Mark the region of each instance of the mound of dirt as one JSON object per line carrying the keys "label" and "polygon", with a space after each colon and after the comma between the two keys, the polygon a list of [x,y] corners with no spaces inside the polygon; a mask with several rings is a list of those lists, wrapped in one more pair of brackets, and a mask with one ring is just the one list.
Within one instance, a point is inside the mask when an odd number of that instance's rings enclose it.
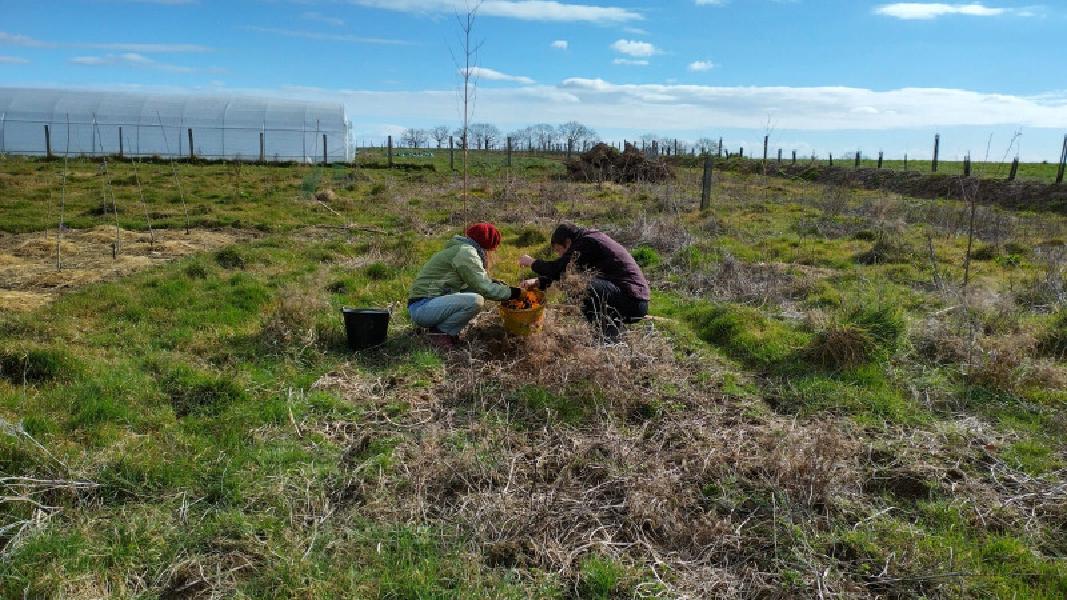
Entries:
{"label": "mound of dirt", "polygon": [[601,182],[608,181],[617,183],[658,182],[673,178],[674,174],[666,162],[656,159],[651,159],[631,145],[627,145],[622,153],[606,144],[600,143],[567,163],[568,174],[571,180],[586,182],[594,181]]}

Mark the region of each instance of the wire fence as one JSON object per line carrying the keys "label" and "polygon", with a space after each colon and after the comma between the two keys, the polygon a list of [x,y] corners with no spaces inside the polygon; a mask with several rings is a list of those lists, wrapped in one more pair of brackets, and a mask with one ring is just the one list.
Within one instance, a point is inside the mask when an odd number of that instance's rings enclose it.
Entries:
{"label": "wire fence", "polygon": [[267,126],[216,126],[187,123],[182,120],[159,119],[156,123],[85,120],[54,120],[14,119],[0,114],[0,154],[35,156],[91,156],[190,158],[213,160],[237,160],[321,162],[330,163],[352,161],[354,151],[348,130]]}

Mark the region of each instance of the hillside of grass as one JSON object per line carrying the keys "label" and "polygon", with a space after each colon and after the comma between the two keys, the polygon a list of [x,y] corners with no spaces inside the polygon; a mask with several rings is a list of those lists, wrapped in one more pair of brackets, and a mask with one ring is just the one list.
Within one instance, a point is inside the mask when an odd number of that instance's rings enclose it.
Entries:
{"label": "hillside of grass", "polygon": [[[717,173],[710,210],[698,211],[700,172],[682,167],[671,183],[624,185],[564,182],[562,165],[547,158],[476,156],[466,199],[444,151],[390,170],[377,155],[347,167],[186,164],[154,164],[0,159],[0,264],[48,264],[38,249],[56,243],[60,201],[70,230],[116,229],[122,248],[147,258],[119,271],[105,259],[82,265],[100,275],[64,286],[61,273],[26,284],[0,280],[0,289],[47,295],[38,305],[0,309],[0,597],[639,598],[661,597],[1062,598],[1067,594],[1067,232],[1064,217],[978,206],[973,218],[967,205],[758,176]],[[566,284],[551,294],[547,330],[526,342],[505,337],[492,307],[472,324],[458,353],[438,354],[413,332],[402,303],[421,263],[473,218],[493,220],[505,233],[493,276],[517,282],[520,254],[548,255],[547,236],[562,219],[607,230],[632,250],[653,284],[652,321],[632,327],[622,346],[597,346],[576,314],[579,286]],[[358,354],[346,349],[341,306],[395,306],[387,345]],[[225,246],[183,251],[131,241],[151,228],[176,236],[227,233]]]}

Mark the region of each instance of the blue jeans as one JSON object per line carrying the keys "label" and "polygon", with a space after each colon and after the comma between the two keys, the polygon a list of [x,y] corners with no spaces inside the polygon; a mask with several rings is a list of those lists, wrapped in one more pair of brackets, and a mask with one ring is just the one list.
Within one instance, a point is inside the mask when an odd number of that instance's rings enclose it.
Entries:
{"label": "blue jeans", "polygon": [[415,324],[421,327],[437,330],[448,335],[458,336],[463,329],[482,309],[484,305],[484,299],[481,295],[474,293],[455,293],[434,298],[421,300],[409,305],[408,309],[410,317]]}

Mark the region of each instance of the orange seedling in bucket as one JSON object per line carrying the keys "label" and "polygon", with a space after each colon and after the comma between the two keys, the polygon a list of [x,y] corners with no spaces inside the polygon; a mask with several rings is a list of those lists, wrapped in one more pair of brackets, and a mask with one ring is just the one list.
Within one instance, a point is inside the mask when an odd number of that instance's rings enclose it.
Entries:
{"label": "orange seedling in bucket", "polygon": [[500,312],[505,330],[512,335],[521,336],[528,336],[542,327],[544,319],[544,293],[538,290],[525,290],[518,299],[505,301],[500,304]]}

